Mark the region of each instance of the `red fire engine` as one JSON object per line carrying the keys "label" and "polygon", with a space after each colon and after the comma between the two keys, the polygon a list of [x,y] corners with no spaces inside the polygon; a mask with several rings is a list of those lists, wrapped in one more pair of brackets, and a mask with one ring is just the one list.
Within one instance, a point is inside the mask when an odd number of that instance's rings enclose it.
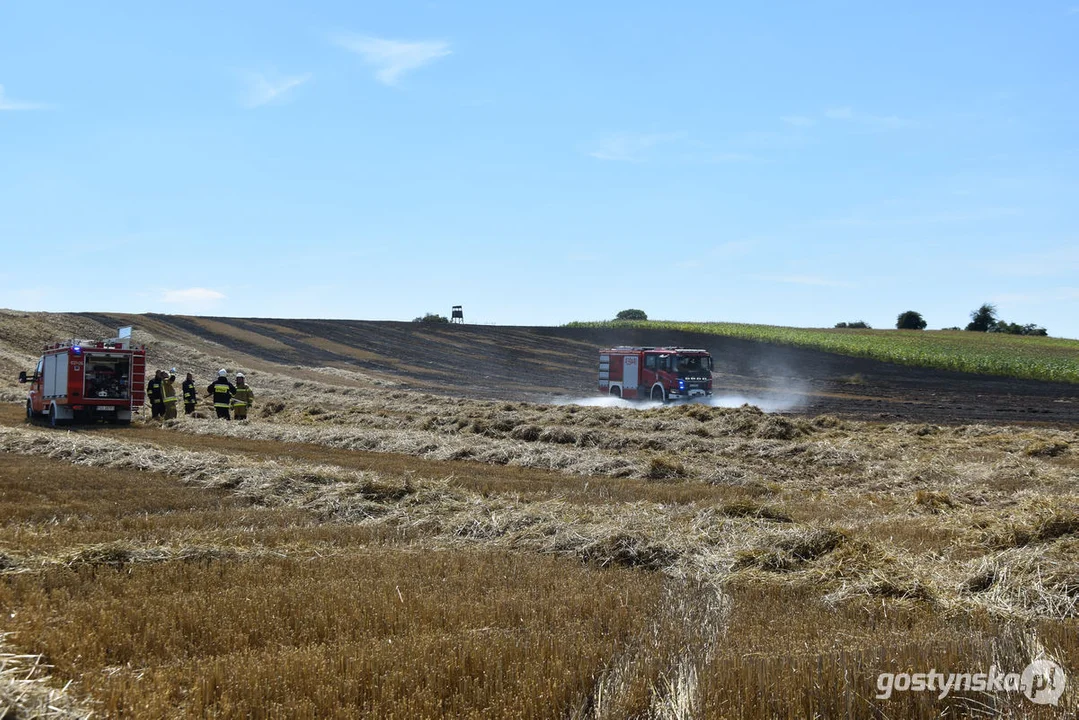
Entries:
{"label": "red fire engine", "polygon": [[621,347],[599,350],[599,390],[604,393],[628,399],[648,399],[662,401],[685,399],[712,395],[712,377],[713,361],[711,356],[706,350],[671,347]]}
{"label": "red fire engine", "polygon": [[46,346],[32,377],[21,371],[19,378],[20,383],[30,383],[26,404],[27,419],[47,417],[51,425],[66,424],[76,420],[88,422],[103,419],[119,424],[130,424],[133,413],[139,412],[145,400],[145,382],[146,350],[144,346],[135,347],[131,343],[129,328],[127,336],[101,341],[86,341],[72,340]]}

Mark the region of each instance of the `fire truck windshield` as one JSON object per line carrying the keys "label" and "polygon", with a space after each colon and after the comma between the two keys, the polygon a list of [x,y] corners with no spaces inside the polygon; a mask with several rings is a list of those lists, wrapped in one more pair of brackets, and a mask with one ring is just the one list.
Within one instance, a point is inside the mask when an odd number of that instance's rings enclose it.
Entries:
{"label": "fire truck windshield", "polygon": [[683,356],[678,358],[678,363],[677,368],[680,375],[697,375],[706,373],[710,371],[712,366],[711,358],[704,356]]}

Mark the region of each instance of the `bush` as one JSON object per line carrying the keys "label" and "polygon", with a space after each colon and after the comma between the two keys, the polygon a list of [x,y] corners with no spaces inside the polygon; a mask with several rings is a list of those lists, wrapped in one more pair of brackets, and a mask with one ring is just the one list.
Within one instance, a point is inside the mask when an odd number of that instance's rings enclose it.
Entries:
{"label": "bush", "polygon": [[921,314],[915,311],[909,310],[900,314],[897,318],[896,329],[920,330],[924,330],[927,324]]}
{"label": "bush", "polygon": [[849,322],[851,323],[841,322],[836,324],[834,328],[841,329],[871,329],[870,325],[863,321]]}
{"label": "bush", "polygon": [[626,309],[619,312],[616,316],[615,320],[639,320],[643,321],[648,319],[647,315],[643,310],[637,309]]}
{"label": "bush", "polygon": [[428,313],[423,316],[414,318],[412,322],[431,323],[449,323],[449,319],[447,317],[438,315],[434,313]]}

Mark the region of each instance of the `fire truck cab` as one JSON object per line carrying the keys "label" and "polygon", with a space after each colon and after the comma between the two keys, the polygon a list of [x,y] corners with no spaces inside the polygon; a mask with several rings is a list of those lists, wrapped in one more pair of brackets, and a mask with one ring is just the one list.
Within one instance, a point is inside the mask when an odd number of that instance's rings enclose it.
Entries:
{"label": "fire truck cab", "polygon": [[134,347],[129,336],[100,341],[71,340],[46,346],[32,375],[21,371],[18,382],[30,384],[26,402],[27,419],[31,421],[46,418],[54,426],[78,421],[91,422],[102,419],[119,424],[130,424],[134,413],[139,412],[145,400],[145,374],[146,350],[144,346]]}
{"label": "fire truck cab", "polygon": [[712,381],[713,359],[707,350],[672,347],[636,347],[621,346],[599,350],[599,392],[627,399],[648,399],[662,401],[689,399],[712,395]]}

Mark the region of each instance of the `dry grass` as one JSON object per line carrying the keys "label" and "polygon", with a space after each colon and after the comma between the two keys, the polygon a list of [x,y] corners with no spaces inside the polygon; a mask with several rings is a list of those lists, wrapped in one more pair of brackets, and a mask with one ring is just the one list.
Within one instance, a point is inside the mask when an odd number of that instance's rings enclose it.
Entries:
{"label": "dry grass", "polygon": [[[170,441],[201,442],[199,436],[158,431],[159,444],[133,443],[120,433],[51,431],[0,428],[0,449],[22,462],[19,482],[7,482],[0,546],[5,556],[4,607],[16,611],[20,647],[46,654],[63,678],[77,679],[107,716],[135,707],[181,715],[236,717],[286,706],[291,716],[324,716],[330,706],[424,717],[445,715],[549,716],[550,709],[579,718],[739,716],[733,708],[766,708],[765,714],[869,712],[867,689],[892,660],[965,670],[989,656],[992,635],[1054,637],[1054,658],[1074,662],[1075,611],[1075,542],[1067,514],[1032,500],[973,505],[968,491],[948,490],[951,505],[904,480],[903,494],[866,492],[863,482],[829,489],[802,507],[807,491],[679,481],[717,494],[674,506],[649,500],[576,502],[560,496],[480,491],[431,473],[447,463],[398,459],[375,471],[259,455],[254,444],[238,454],[186,449]],[[466,616],[483,613],[454,593],[427,607],[460,614],[435,632],[414,618],[400,630],[424,635],[407,648],[425,669],[425,685],[395,651],[359,653],[371,644],[347,633],[340,643],[311,643],[308,633],[335,634],[346,595],[311,595],[311,588],[380,588],[391,600],[415,562],[469,563],[466,557],[541,565],[519,584],[537,588],[565,575],[628,570],[625,589],[663,588],[613,642],[569,660],[565,646],[538,668],[512,665],[519,644],[470,644]],[[291,617],[289,632],[250,646],[245,606],[232,592],[277,599],[258,618]],[[910,521],[921,516],[955,529],[922,548],[903,534],[922,537]],[[914,696],[899,699],[894,715],[927,718],[942,706]],[[958,618],[960,629],[977,619],[982,645],[964,645],[946,625]],[[116,626],[121,599],[136,598],[146,618]],[[194,630],[199,618],[223,615],[236,631]],[[478,687],[461,668],[488,668],[501,685]],[[210,576],[223,600],[182,590]],[[1014,528],[1025,528],[1031,542],[1000,548]],[[533,685],[509,687],[496,662]],[[482,570],[462,581],[462,587],[480,588],[483,576],[507,572]],[[595,602],[594,578],[581,581],[593,606],[611,610],[614,605]],[[641,494],[670,484],[627,479]],[[188,633],[216,645],[183,649]],[[828,524],[811,519],[818,505],[835,515]],[[221,436],[202,447],[254,442]],[[424,687],[411,695],[382,693],[381,688]],[[529,601],[553,612],[565,598]],[[902,636],[914,622],[928,630],[925,637]],[[100,648],[127,648],[120,663]],[[525,646],[555,647],[539,633]],[[544,627],[563,632],[555,617],[542,615]],[[952,484],[955,473],[922,470]],[[543,705],[519,703],[524,695],[546,698]],[[965,553],[941,554],[944,547],[959,542]],[[810,450],[762,457],[804,458]],[[327,684],[318,678],[345,676],[360,678]],[[376,567],[378,577],[358,576],[364,567]],[[164,664],[165,654],[191,658]],[[561,668],[557,681],[542,673]],[[349,626],[363,624],[345,611]]]}
{"label": "dry grass", "polygon": [[91,717],[93,711],[77,703],[68,691],[70,686],[60,687],[49,675],[50,667],[45,665],[40,654],[27,655],[3,651],[8,645],[8,635],[0,635],[0,718],[7,720],[82,720]]}
{"label": "dry grass", "polygon": [[63,675],[83,677],[83,690],[95,697],[106,716],[259,717],[483,717],[498,707],[500,717],[548,717],[589,691],[592,677],[647,621],[657,600],[658,580],[623,571],[598,571],[546,557],[481,553],[420,553],[383,550],[322,559],[265,559],[259,562],[188,561],[133,567],[125,571],[89,568],[51,571],[42,578],[20,575],[5,585],[2,605],[18,608],[13,628],[21,642],[41,648]]}
{"label": "dry grass", "polygon": [[[695,406],[634,410],[446,398],[392,387],[376,376],[341,368],[293,369],[261,365],[248,374],[260,398],[251,422],[227,423],[182,418],[165,424],[59,432],[22,426],[19,405],[0,410],[0,574],[1,631],[17,630],[17,653],[39,654],[106,716],[322,717],[338,715],[616,718],[1037,716],[1036,709],[1005,697],[939,699],[912,693],[883,705],[871,700],[876,673],[893,669],[980,671],[992,660],[1018,669],[1044,651],[1075,672],[1079,608],[1079,434],[1075,430],[867,423]],[[197,352],[153,325],[153,365],[188,366],[208,376],[218,367],[257,367],[206,344]],[[57,316],[42,317],[40,327],[0,311],[0,331],[100,336],[102,328],[56,328]],[[0,361],[21,370],[19,345],[3,346]]]}

